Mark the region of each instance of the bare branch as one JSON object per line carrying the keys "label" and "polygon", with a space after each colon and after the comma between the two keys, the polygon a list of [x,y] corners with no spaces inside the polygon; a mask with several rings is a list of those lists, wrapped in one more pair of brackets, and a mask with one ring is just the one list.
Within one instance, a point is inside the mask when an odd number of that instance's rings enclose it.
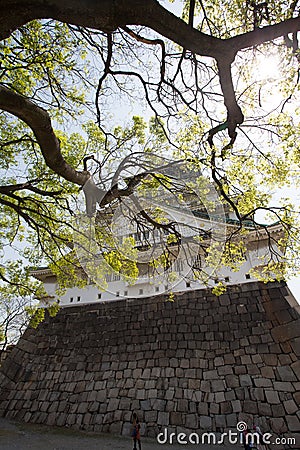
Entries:
{"label": "bare branch", "polygon": [[33,184],[38,182],[42,180],[31,180],[24,183],[21,183],[12,185],[0,186],[0,193],[5,194],[14,193],[12,192],[23,190],[29,190],[43,196],[49,196],[51,197],[56,196],[62,193],[63,192],[62,190],[58,191],[48,191],[37,188],[39,187],[33,186]]}
{"label": "bare branch", "polygon": [[132,37],[138,41],[149,45],[160,45],[161,47],[162,56],[161,63],[161,82],[164,78],[165,72],[165,58],[166,54],[164,41],[160,39],[152,39],[146,38],[136,33],[128,27],[122,27],[122,29]]}

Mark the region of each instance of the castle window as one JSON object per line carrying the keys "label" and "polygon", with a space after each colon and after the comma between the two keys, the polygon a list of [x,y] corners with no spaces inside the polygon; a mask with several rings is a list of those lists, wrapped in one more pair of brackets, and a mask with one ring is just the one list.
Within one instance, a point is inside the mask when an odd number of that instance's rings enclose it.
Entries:
{"label": "castle window", "polygon": [[191,283],[190,282],[186,282],[186,286],[188,289],[191,285]]}
{"label": "castle window", "polygon": [[100,300],[102,296],[102,294],[100,293],[98,293],[98,299]]}
{"label": "castle window", "polygon": [[139,289],[139,295],[142,295],[143,293],[143,289]]}
{"label": "castle window", "polygon": [[230,281],[229,277],[225,277],[224,281],[225,279],[225,282],[229,282]]}
{"label": "castle window", "polygon": [[251,278],[250,274],[246,274],[245,277],[246,279],[250,279]]}
{"label": "castle window", "polygon": [[73,301],[73,297],[70,297],[70,303],[74,302]]}
{"label": "castle window", "polygon": [[193,263],[193,269],[200,270],[202,265],[201,257],[200,254],[198,254],[195,259]]}
{"label": "castle window", "polygon": [[119,297],[120,296],[120,292],[118,290],[116,293],[116,297]]}
{"label": "castle window", "polygon": [[155,292],[159,292],[159,286],[156,286],[155,288]]}
{"label": "castle window", "polygon": [[128,296],[128,291],[126,291],[128,290],[124,291],[124,296]]}
{"label": "castle window", "polygon": [[174,267],[175,271],[181,273],[179,272],[183,271],[183,260],[181,259],[177,259],[174,264]]}
{"label": "castle window", "polygon": [[81,298],[79,295],[77,298],[77,302],[80,302]]}

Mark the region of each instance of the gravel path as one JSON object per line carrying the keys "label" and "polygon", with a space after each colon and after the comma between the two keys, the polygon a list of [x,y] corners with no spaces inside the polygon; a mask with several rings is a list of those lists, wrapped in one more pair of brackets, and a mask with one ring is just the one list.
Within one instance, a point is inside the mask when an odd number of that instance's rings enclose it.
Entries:
{"label": "gravel path", "polygon": [[[3,450],[88,450],[132,450],[132,440],[128,437],[115,436],[75,431],[70,429],[29,424],[20,423],[0,418],[0,449]],[[241,446],[237,445],[231,447],[227,445],[226,446],[192,445],[182,445],[178,444],[170,445],[164,445],[158,444],[154,439],[142,438],[142,450],[180,450],[184,449],[219,450],[240,450]]]}

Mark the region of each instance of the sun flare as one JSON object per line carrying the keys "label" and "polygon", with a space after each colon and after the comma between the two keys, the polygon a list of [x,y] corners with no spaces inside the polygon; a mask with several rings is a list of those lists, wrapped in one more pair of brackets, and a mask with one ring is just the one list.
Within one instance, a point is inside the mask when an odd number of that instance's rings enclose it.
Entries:
{"label": "sun flare", "polygon": [[273,54],[266,56],[265,55],[261,55],[257,58],[255,74],[257,79],[262,81],[265,80],[270,80],[270,81],[278,78],[280,74],[279,62],[279,58],[278,55],[271,55]]}

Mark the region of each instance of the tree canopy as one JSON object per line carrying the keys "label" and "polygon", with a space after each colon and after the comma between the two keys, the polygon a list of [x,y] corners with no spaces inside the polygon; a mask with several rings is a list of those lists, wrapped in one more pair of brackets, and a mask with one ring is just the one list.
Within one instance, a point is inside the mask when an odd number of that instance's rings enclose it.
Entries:
{"label": "tree canopy", "polygon": [[[272,195],[284,186],[299,186],[299,51],[297,34],[300,29],[299,1],[221,0],[217,2],[206,0],[159,1],[153,0],[84,0],[80,2],[50,0],[2,0],[0,6],[0,134],[1,159],[0,214],[2,233],[0,245],[3,251],[15,247],[17,254],[0,267],[0,278],[22,294],[25,285],[29,295],[36,287],[26,282],[29,267],[45,263],[61,274],[76,275],[76,261],[72,252],[74,225],[72,219],[78,194],[83,189],[86,195],[88,213],[107,214],[108,207],[115,207],[140,190],[164,188],[180,197],[186,195],[187,184],[181,185],[174,175],[174,163],[185,164],[189,171],[201,174],[195,181],[205,192],[205,178],[214,186],[224,206],[235,213],[236,227],[226,238],[224,263],[237,258],[250,222],[252,229],[260,230],[262,220],[281,223],[284,234],[278,243],[286,252],[285,268],[297,269],[298,241],[297,212],[290,199],[274,200]],[[178,230],[170,223],[159,219],[157,212],[140,208],[140,227],[166,230],[179,241]],[[111,237],[102,223],[96,231],[112,267],[120,259],[110,242]],[[281,264],[274,249],[269,264],[276,276],[283,276]],[[19,264],[25,266],[24,277]],[[273,238],[269,236],[270,249]]]}

